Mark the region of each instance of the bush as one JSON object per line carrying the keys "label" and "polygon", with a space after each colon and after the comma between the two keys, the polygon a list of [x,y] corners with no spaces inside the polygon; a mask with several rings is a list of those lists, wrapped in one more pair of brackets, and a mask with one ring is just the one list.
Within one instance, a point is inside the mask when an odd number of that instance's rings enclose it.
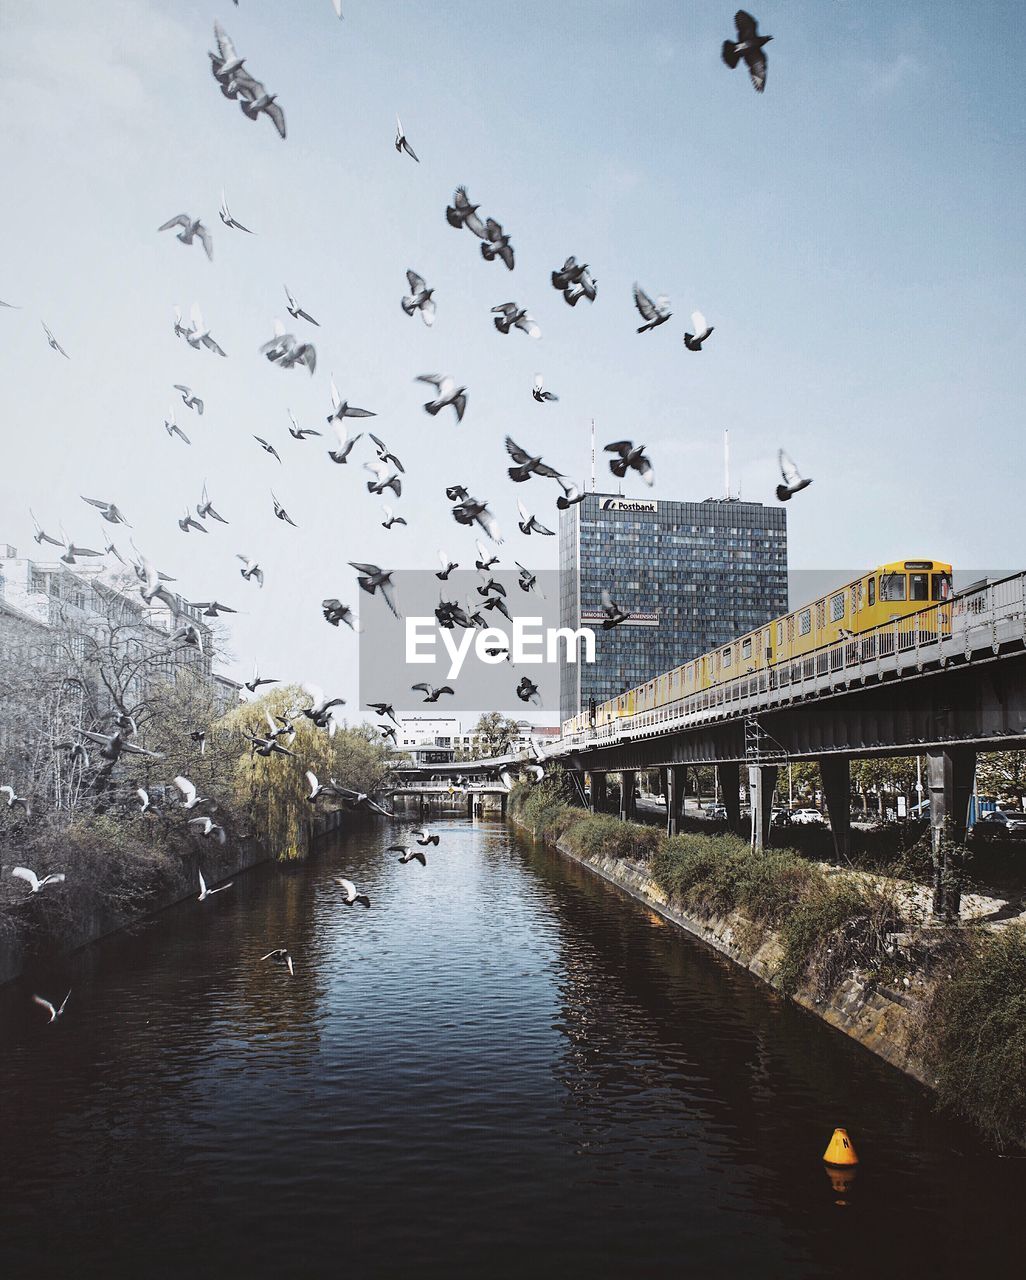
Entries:
{"label": "bush", "polygon": [[1026,927],[1012,924],[997,932],[966,930],[934,957],[936,978],[923,1013],[923,1057],[935,1080],[940,1103],[980,1126],[998,1145],[1026,1143]]}

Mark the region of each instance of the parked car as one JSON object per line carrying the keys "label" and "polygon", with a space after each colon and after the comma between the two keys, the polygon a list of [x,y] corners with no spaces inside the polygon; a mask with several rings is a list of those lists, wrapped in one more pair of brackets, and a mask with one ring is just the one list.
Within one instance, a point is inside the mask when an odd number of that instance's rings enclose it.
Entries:
{"label": "parked car", "polygon": [[995,809],[981,814],[971,829],[970,835],[979,840],[989,842],[1000,840],[1026,840],[1026,814],[1019,812],[999,810]]}
{"label": "parked car", "polygon": [[820,811],[814,808],[800,808],[791,811],[790,816],[790,822],[801,825],[812,825],[821,824],[825,821]]}
{"label": "parked car", "polygon": [[708,818],[718,821],[728,821],[727,809],[722,805],[707,805],[705,811]]}

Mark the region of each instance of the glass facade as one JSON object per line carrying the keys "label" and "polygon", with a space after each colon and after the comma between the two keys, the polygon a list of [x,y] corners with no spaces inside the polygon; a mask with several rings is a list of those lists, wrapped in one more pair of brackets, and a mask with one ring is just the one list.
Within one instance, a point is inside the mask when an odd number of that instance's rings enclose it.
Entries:
{"label": "glass facade", "polygon": [[[592,626],[596,635],[596,663],[562,663],[560,673],[560,720],[565,720],[587,709],[593,697],[597,704],[788,612],[786,509],[733,500],[692,502],[632,499],[597,492],[559,516],[560,626]],[[601,590],[607,589],[618,606],[634,616],[610,631],[601,631]]]}

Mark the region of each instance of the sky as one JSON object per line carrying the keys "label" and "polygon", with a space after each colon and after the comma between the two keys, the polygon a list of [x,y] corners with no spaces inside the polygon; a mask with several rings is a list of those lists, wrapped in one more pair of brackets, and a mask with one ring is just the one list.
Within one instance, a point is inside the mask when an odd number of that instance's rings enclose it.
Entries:
{"label": "sky", "polygon": [[[554,485],[507,480],[506,432],[570,476],[589,479],[591,420],[601,445],[623,437],[646,443],[655,468],[654,497],[695,500],[723,494],[723,431],[730,430],[733,486],[745,500],[773,502],[780,445],[815,482],[789,505],[790,567],[827,570],[930,555],[964,568],[1023,565],[1022,462],[1026,175],[1021,5],[910,0],[768,0],[754,11],[771,42],[765,95],[719,61],[734,9],[700,0],[559,0],[489,9],[463,1],[346,0],[341,24],[329,0],[175,0],[53,0],[45,5],[0,4],[0,105],[5,123],[0,298],[21,308],[0,311],[0,540],[33,552],[29,511],[88,546],[106,531],[80,494],[116,501],[132,523],[131,537],[193,599],[216,598],[240,610],[230,627],[231,671],[310,681],[357,702],[357,637],[323,623],[319,601],[335,595],[360,611],[366,602],[347,560],[433,570],[439,549],[467,564],[475,535],[453,523],[443,489],[458,482],[491,503],[503,527],[505,563],[555,568],[557,539],[524,538],[516,529],[516,496],[554,523]],[[381,529],[381,500],[365,491],[366,436],[343,468],[325,457],[326,440],[289,438],[288,409],[305,425],[324,429],[331,375],[406,465],[402,529]],[[286,110],[288,140],[222,97],[208,67],[215,17]],[[449,228],[443,212],[458,184],[512,235],[517,269],[483,261],[471,233]],[[317,374],[276,369],[258,353],[285,312],[284,283],[321,325],[288,324],[317,345]],[[422,372],[454,373],[470,392],[465,420],[424,414]],[[592,264],[598,300],[568,308],[548,280],[569,253]],[[173,308],[197,302],[228,359],[193,350],[172,334]],[[411,266],[436,288],[437,320],[430,331],[399,307]],[[156,228],[180,211],[202,217],[214,234],[214,261]],[[185,536],[176,523],[204,484],[231,525]],[[671,297],[673,320],[639,337],[632,283]],[[496,333],[489,308],[512,299],[530,308],[542,339]],[[680,340],[695,308],[716,328],[702,353],[688,353]],[[268,574],[263,591],[239,578],[237,552],[257,556]],[[216,215],[222,186],[251,236],[223,228]],[[173,383],[189,383],[207,402],[201,419],[176,401]],[[542,407],[529,394],[536,370],[561,399]],[[421,164],[393,150],[397,112]],[[167,437],[161,424],[171,405],[192,446]],[[300,527],[272,518],[271,486]],[[45,344],[44,320],[70,355],[66,362]],[[252,434],[274,441],[283,464],[260,451]],[[623,491],[649,496],[635,476]]]}

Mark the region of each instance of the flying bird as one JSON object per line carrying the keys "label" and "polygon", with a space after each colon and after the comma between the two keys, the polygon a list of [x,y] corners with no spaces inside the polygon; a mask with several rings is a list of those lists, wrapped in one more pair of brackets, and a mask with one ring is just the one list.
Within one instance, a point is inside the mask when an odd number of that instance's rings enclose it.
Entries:
{"label": "flying bird", "polygon": [[56,547],[63,547],[65,544],[63,540],[55,538],[44,532],[30,509],[29,513],[34,525],[34,530],[33,539],[39,546],[45,542]]}
{"label": "flying bird", "polygon": [[395,599],[394,586],[392,582],[393,571],[384,570],[374,564],[364,564],[356,562],[347,562],[358,571],[358,582],[362,590],[372,595],[380,590],[388,607],[395,617],[399,617]]}
{"label": "flying bird", "polygon": [[281,463],[281,459],[275,447],[262,437],[255,435],[253,437],[264,451],[273,457]]}
{"label": "flying bird", "polygon": [[365,462],[363,467],[374,475],[376,479],[365,482],[368,491],[379,495],[386,489],[391,489],[398,498],[402,494],[402,482],[398,471],[381,461]]}
{"label": "flying bird", "polygon": [[485,236],[480,247],[482,256],[487,260],[491,261],[498,257],[510,270],[514,270],[514,252],[509,236],[505,233],[501,224],[489,217],[486,221]]}
{"label": "flying bird", "polygon": [[116,504],[103,500],[92,499],[81,495],[84,502],[100,510],[102,519],[111,524],[129,524]]}
{"label": "flying bird", "polygon": [[185,444],[192,444],[189,438],[177,424],[175,418],[173,409],[171,409],[169,418],[164,419],[164,426],[166,431],[169,436],[177,436],[182,439]]}
{"label": "flying bird", "polygon": [[516,690],[517,697],[524,702],[533,702],[537,705],[540,705],[540,699],[537,684],[533,683],[527,676],[521,678]]}
{"label": "flying bird", "polygon": [[396,135],[394,144],[397,152],[401,154],[404,150],[413,160],[419,162],[419,159],[406,138],[400,118],[396,116]]}
{"label": "flying bird", "polygon": [[702,312],[695,311],[691,317],[694,333],[686,332],[683,339],[685,347],[691,351],[701,351],[703,344],[713,332],[714,328],[708,325]]}
{"label": "flying bird", "polygon": [[332,461],[338,464],[346,464],[350,453],[357,442],[362,436],[362,432],[350,437],[344,418],[333,420],[329,420],[336,437],[337,445],[336,449],[328,449],[328,455]]}
{"label": "flying bird", "polygon": [[516,327],[520,329],[532,338],[540,338],[541,334],[540,328],[527,311],[514,302],[506,302],[490,309],[495,316],[494,323],[497,330],[507,335],[512,327]]}
{"label": "flying bird", "polygon": [[783,449],[778,449],[778,462],[783,482],[777,486],[776,493],[777,499],[782,502],[789,501],[792,496],[809,486],[812,482],[811,478],[802,477],[792,459]]}
{"label": "flying bird", "polygon": [[290,409],[288,412],[291,423],[289,430],[290,435],[294,438],[301,441],[312,436],[320,437],[322,433],[313,429],[300,427],[295,416]]}
{"label": "flying bird", "polygon": [[294,976],[294,968],[293,959],[287,948],[283,947],[274,950],[261,957],[261,961],[271,960],[283,967],[287,967],[291,977]]}
{"label": "flying bird", "polygon": [[508,475],[516,483],[526,482],[533,475],[545,478],[561,479],[561,474],[542,462],[541,456],[532,456],[507,435],[505,439],[505,446],[508,453],[516,465],[508,468]]}
{"label": "flying bird", "polygon": [[426,867],[426,856],[422,851],[414,849],[408,846],[402,846],[397,845],[388,847],[388,851],[398,852],[402,856],[397,860],[402,864],[407,864],[413,861],[418,861],[422,866]]}
{"label": "flying bird", "polygon": [[635,282],[633,288],[635,305],[645,322],[636,330],[639,334],[653,329],[669,320],[672,314],[669,308],[669,298],[664,295],[659,295],[654,303],[649,297]]}
{"label": "flying bird", "polygon": [[475,563],[475,569],[484,572],[488,572],[491,568],[499,563],[499,556],[492,554],[490,556],[486,549],[479,539],[475,541],[477,556]]}
{"label": "flying bird", "polygon": [[272,489],[271,493],[275,517],[279,520],[289,524],[293,527],[298,527],[295,522],[289,515],[287,511],[277,498]]}
{"label": "flying bird", "polygon": [[377,725],[384,739],[391,739],[393,747],[397,747],[397,732],[395,727],[388,725]]}
{"label": "flying bird", "polygon": [[237,229],[246,233],[253,234],[250,229],[246,227],[235,219],[230,212],[227,200],[225,188],[222,189],[221,201],[219,209],[219,215],[222,222],[225,226],[231,229]]}
{"label": "flying bird", "polygon": [[48,345],[66,358],[70,358],[68,354],[57,340],[52,332],[44,322],[42,325],[46,334]]}
{"label": "flying bird", "polygon": [[331,598],[323,600],[321,606],[324,617],[332,626],[337,627],[342,621],[354,631],[358,629],[355,624],[355,616],[351,608],[335,598]]}
{"label": "flying bird", "polygon": [[459,568],[458,563],[453,561],[445,552],[439,550],[438,557],[442,567],[440,571],[436,571],[435,576],[440,580],[447,581],[452,571]]}
{"label": "flying bird", "polygon": [[50,873],[40,879],[32,869],[18,866],[12,869],[12,877],[22,879],[29,884],[31,893],[36,894],[49,884],[54,884],[64,882],[66,878],[65,873]]}
{"label": "flying bird", "polygon": [[740,10],[735,13],[736,40],[725,39],[722,46],[722,59],[729,68],[733,69],[737,67],[739,60],[743,59],[748,67],[751,81],[756,92],[762,93],[765,87],[767,71],[767,61],[765,47],[774,37],[759,35],[757,20],[744,10]]}
{"label": "flying bird", "polygon": [[520,571],[519,575],[518,584],[521,590],[528,593],[533,591],[545,598],[543,594],[538,587],[537,582],[537,574],[533,573],[518,562],[515,562],[517,567]]}
{"label": "flying bird", "polygon": [[541,524],[534,515],[528,512],[519,498],[517,504],[519,516],[519,527],[522,533],[529,536],[533,533],[543,536],[554,536],[554,532]]}
{"label": "flying bird", "polygon": [[556,499],[556,507],[561,510],[567,510],[572,506],[583,502],[587,495],[586,491],[582,491],[576,484],[560,478],[557,482],[564,492]]}
{"label": "flying bird", "polygon": [[562,292],[565,300],[570,306],[574,306],[583,295],[593,302],[596,296],[595,280],[591,276],[588,264],[578,264],[575,257],[571,255],[565,261],[562,268],[551,273],[551,280],[553,287]]}
{"label": "flying bird", "polygon": [[608,590],[603,588],[601,595],[602,611],[605,616],[601,625],[603,630],[610,630],[629,619],[631,615],[622,610],[613,600]]}
{"label": "flying bird", "polygon": [[208,531],[205,526],[194,518],[187,507],[184,517],[178,519],[178,526],[183,532],[188,533],[191,529],[195,529],[206,534]]}
{"label": "flying bird", "polygon": [[429,834],[423,829],[418,829],[411,832],[419,845],[424,846],[433,845],[437,847],[441,838],[436,834]]}
{"label": "flying bird", "polygon": [[208,897],[232,887],[233,882],[229,882],[212,889],[208,889],[201,870],[198,875],[200,890],[198,897],[198,901],[203,901]]}
{"label": "flying bird", "polygon": [[280,682],[274,678],[263,678],[259,676],[258,666],[254,663],[254,674],[251,680],[245,683],[244,686],[250,692],[255,694],[258,688],[263,685]]}
{"label": "flying bird", "polygon": [[443,694],[454,695],[455,692],[453,688],[447,685],[439,687],[434,687],[425,682],[421,682],[411,686],[411,691],[417,691],[422,692],[426,695],[423,699],[423,703],[436,703]]}
{"label": "flying bird", "polygon": [[191,245],[197,237],[204,248],[209,261],[213,259],[213,249],[212,238],[208,229],[200,219],[191,217],[188,213],[182,213],[170,219],[159,227],[157,231],[162,232],[175,227],[181,228],[176,238],[184,244]]}
{"label": "flying bird", "polygon": [[264,572],[260,565],[255,561],[244,555],[237,553],[236,558],[243,562],[243,567],[240,571],[241,576],[248,581],[255,578],[258,582],[258,586],[262,588],[264,584]]}
{"label": "flying bird", "polygon": [[203,346],[222,357],[226,357],[226,353],[214,339],[204,321],[198,304],[193,303],[190,310],[190,326],[186,327],[182,325],[180,311],[176,308],[175,332],[186,339],[191,347],[198,349]]}
{"label": "flying bird", "polygon": [[229,522],[215,510],[208,494],[206,483],[204,481],[202,492],[201,499],[196,508],[197,514],[203,519],[209,518],[217,522],[228,524]]}
{"label": "flying bird", "polygon": [[551,402],[558,402],[558,396],[544,388],[544,382],[542,373],[535,373],[532,394],[535,400],[540,403]]}
{"label": "flying bird", "polygon": [[34,993],[32,998],[35,1003],[48,1011],[50,1016],[49,1023],[53,1024],[63,1013],[70,997],[71,991],[70,988],[59,1007],[55,1007],[52,1002]]}
{"label": "flying bird", "polygon": [[277,101],[277,95],[268,93],[260,82],[254,80],[253,84],[259,91],[255,97],[248,97],[244,94],[239,104],[244,115],[250,120],[256,121],[260,114],[266,114],[274,125],[281,138],[285,139],[287,135],[285,115],[283,109]]}
{"label": "flying bird", "polygon": [[332,412],[326,417],[329,424],[335,420],[341,421],[344,417],[363,418],[377,416],[374,412],[349,405],[348,401],[343,401],[332,376],[330,382],[332,406]]}
{"label": "flying bird", "polygon": [[[188,824],[202,827],[201,835],[206,838],[212,838],[222,845],[226,842],[226,833],[223,827],[215,823],[207,815],[190,819]],[[221,887],[227,888],[230,884]],[[211,892],[218,892],[218,889]]]}
{"label": "flying bird", "polygon": [[192,810],[201,804],[209,802],[207,798],[199,796],[195,785],[186,776],[179,775],[174,778],[175,785],[184,797],[183,806],[186,810]]}
{"label": "flying bird", "polygon": [[477,215],[478,205],[471,204],[465,186],[456,188],[453,199],[453,205],[446,207],[446,218],[450,225],[457,229],[465,227],[483,240],[487,237],[485,225]]}
{"label": "flying bird", "polygon": [[190,409],[195,409],[198,414],[202,416],[204,409],[204,401],[196,395],[189,386],[182,384],[174,384],[174,389],[180,392],[182,400],[185,406]]}
{"label": "flying bird", "polygon": [[494,542],[499,543],[503,541],[498,523],[488,506],[486,502],[468,496],[453,507],[452,514],[457,523],[464,525],[469,525],[476,522]]}
{"label": "flying bird", "polygon": [[301,318],[320,328],[319,322],[312,317],[308,312],[301,308],[294,296],[290,292],[286,284],[284,287],[287,298],[287,308],[290,315],[294,318]]}
{"label": "flying bird", "polygon": [[417,376],[416,380],[435,386],[437,394],[434,399],[424,403],[424,409],[432,416],[437,415],[445,406],[452,406],[456,414],[457,422],[462,422],[467,402],[467,387],[457,385],[456,381],[451,375],[425,374]]}
{"label": "flying bird", "polygon": [[446,488],[445,492],[448,499],[453,502],[459,502],[469,497],[469,492],[464,486],[458,485],[453,485]]}
{"label": "flying bird", "polygon": [[382,508],[385,514],[385,519],[381,522],[384,529],[389,530],[396,524],[406,526],[407,522],[405,518],[400,516],[395,515],[392,508],[384,503]]}
{"label": "flying bird", "polygon": [[358,893],[356,887],[352,881],[344,878],[336,878],[336,883],[340,885],[343,891],[343,901],[345,905],[350,906],[358,903],[362,904],[365,908],[369,908],[370,904],[370,900],[367,895]]}
{"label": "flying bird", "polygon": [[374,443],[377,457],[381,462],[391,464],[401,473],[405,473],[405,468],[397,456],[392,452],[388,448],[381,439],[372,433],[368,432],[369,439]]}
{"label": "flying bird", "polygon": [[610,471],[619,478],[624,478],[628,469],[636,470],[644,482],[650,486],[654,483],[654,475],[650,459],[644,453],[644,445],[635,446],[632,441],[618,441],[605,446],[604,451],[616,453],[617,457],[609,460]]}
{"label": "flying bird", "polygon": [[379,703],[367,703],[369,709],[375,711],[378,716],[389,716],[398,728],[400,722],[395,714],[394,706],[391,703],[381,702]]}
{"label": "flying bird", "polygon": [[190,607],[198,609],[202,612],[203,616],[214,618],[219,617],[223,613],[228,613],[235,614],[237,611],[215,600],[207,602],[188,602]]}
{"label": "flying bird", "polygon": [[412,270],[407,270],[406,274],[410,291],[410,295],[402,297],[401,302],[402,309],[408,316],[412,316],[418,310],[423,323],[428,327],[433,326],[436,309],[436,305],[433,297],[434,289],[428,288],[423,278],[416,272]]}

